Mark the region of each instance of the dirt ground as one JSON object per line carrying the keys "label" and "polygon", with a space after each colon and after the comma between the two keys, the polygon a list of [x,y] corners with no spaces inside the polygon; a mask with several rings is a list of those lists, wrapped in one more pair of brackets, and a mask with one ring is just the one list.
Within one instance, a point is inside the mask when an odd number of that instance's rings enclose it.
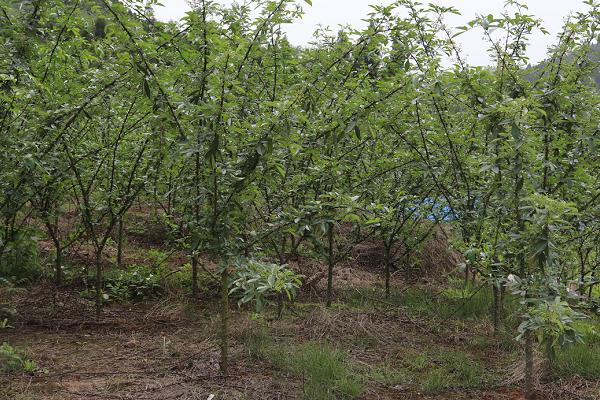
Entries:
{"label": "dirt ground", "polygon": [[[233,310],[231,333],[231,367],[227,377],[221,375],[218,367],[217,312],[209,302],[190,303],[167,300],[106,308],[100,323],[93,318],[93,304],[66,291],[56,300],[65,310],[53,315],[48,314],[49,294],[44,300],[42,287],[30,297],[37,300],[29,305],[31,313],[21,316],[14,329],[0,330],[0,341],[23,347],[45,372],[32,375],[0,375],[0,399],[45,399],[49,400],[118,399],[154,400],[175,399],[304,399],[301,379],[273,370],[268,364],[251,358],[243,340],[258,327],[246,311]],[[285,340],[333,342],[347,351],[353,364],[366,366],[435,346],[446,347],[460,347],[472,339],[474,332],[444,329],[416,320],[401,307],[393,307],[384,303],[373,303],[370,310],[357,310],[343,306],[328,310],[316,303],[305,302],[289,310],[283,319],[268,319],[266,323],[275,338]],[[368,381],[360,399],[521,399],[520,391],[512,387],[499,387],[486,390],[454,390],[428,395],[401,387],[388,387],[375,381]],[[494,354],[480,354],[491,369],[497,369]]]}
{"label": "dirt ground", "polygon": [[[433,350],[463,352],[485,367],[486,373],[499,377],[495,384],[481,385],[476,389],[448,389],[426,394],[412,386],[385,383],[367,376],[359,399],[434,399],[438,400],[495,399],[523,399],[515,382],[506,382],[503,377],[510,375],[513,365],[498,346],[493,345],[482,348],[472,345],[477,341],[491,336],[491,327],[487,321],[447,320],[414,313],[408,306],[382,299],[381,290],[374,296],[371,288],[381,285],[382,277],[368,263],[374,259],[368,249],[362,249],[364,262],[337,266],[334,279],[338,299],[330,310],[323,306],[324,279],[305,289],[296,303],[286,311],[281,319],[269,314],[258,323],[250,310],[241,310],[231,305],[230,368],[227,377],[219,373],[218,314],[214,300],[208,299],[191,301],[187,296],[169,294],[160,299],[128,304],[112,304],[106,307],[100,320],[94,318],[94,303],[79,296],[80,287],[65,287],[56,297],[51,283],[39,283],[17,291],[11,300],[19,315],[12,329],[0,329],[0,342],[22,347],[42,371],[32,374],[0,374],[0,400],[44,400],[129,399],[136,400],[309,399],[304,392],[304,378],[279,369],[267,361],[252,356],[247,339],[266,329],[273,340],[286,346],[305,342],[330,344],[344,351],[353,367],[368,371],[383,363],[401,365]],[[600,393],[597,387],[590,387],[590,382],[574,379],[568,382],[546,383],[539,399],[594,399],[588,393]],[[149,249],[161,246],[138,241],[126,252],[125,261],[129,263],[144,263]],[[308,278],[324,275],[324,266],[312,261],[306,265],[290,265],[301,270]],[[173,253],[168,260],[169,267],[174,270],[186,262],[185,254]],[[394,274],[392,281],[397,297],[410,285]],[[90,261],[85,249],[77,249],[77,266]],[[427,289],[434,293],[440,288],[435,282]]]}

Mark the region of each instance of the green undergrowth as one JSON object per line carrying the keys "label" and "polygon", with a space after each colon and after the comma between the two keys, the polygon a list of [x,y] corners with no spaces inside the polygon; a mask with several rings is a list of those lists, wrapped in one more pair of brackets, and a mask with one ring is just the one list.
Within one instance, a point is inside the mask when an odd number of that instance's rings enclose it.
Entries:
{"label": "green undergrowth", "polygon": [[282,343],[274,341],[263,328],[246,337],[246,347],[252,359],[266,362],[274,368],[284,374],[293,376],[301,381],[304,398],[318,400],[351,399],[360,395],[363,389],[363,383],[360,375],[356,373],[356,368],[348,358],[347,353],[330,344],[321,342],[291,343]]}
{"label": "green undergrowth", "polygon": [[399,389],[404,389],[414,385],[415,380],[415,376],[409,369],[405,368],[399,367],[388,361],[385,361],[377,365],[373,366],[367,374],[368,379],[390,388]]}
{"label": "green undergrowth", "polygon": [[483,387],[496,381],[495,375],[485,368],[481,362],[471,355],[457,350],[444,348],[430,351],[418,352],[412,349],[400,352],[397,357],[372,365],[354,362],[348,358],[349,349],[342,349],[324,341],[317,342],[293,343],[286,340],[282,342],[274,340],[265,327],[254,331],[244,337],[245,345],[251,360],[265,362],[284,375],[295,377],[303,382],[303,392],[306,399],[347,399],[354,398],[362,393],[364,385],[375,383],[389,388],[432,393],[453,389],[463,389]]}
{"label": "green undergrowth", "polygon": [[[491,288],[470,285],[464,286],[462,282],[454,281],[446,289],[435,291],[426,287],[413,287],[402,290],[393,290],[391,296],[386,300],[381,289],[363,289],[347,293],[343,302],[336,304],[333,310],[375,311],[399,305],[424,324],[432,320],[455,321],[453,326],[473,330],[477,326],[488,327],[470,339],[469,345],[473,351],[483,354],[505,354],[507,359],[496,360],[501,364],[520,351],[520,344],[515,340],[516,328],[520,322],[519,301],[509,294],[505,294],[503,305],[503,316],[500,334],[494,337],[490,331],[493,299]],[[386,362],[373,366],[364,378],[386,386],[408,388],[430,393],[459,388],[473,388],[492,383],[498,379],[467,352],[457,350],[437,350],[406,357],[402,363]],[[569,345],[557,349],[552,371],[555,376],[564,377],[580,376],[585,379],[600,380],[600,322],[596,317],[576,322],[576,326],[583,336],[583,342]],[[360,337],[353,343],[364,349],[375,348],[369,337]]]}
{"label": "green undergrowth", "polygon": [[438,293],[425,287],[413,287],[402,290],[393,290],[389,298],[385,298],[383,290],[379,289],[364,289],[353,291],[346,295],[345,302],[337,303],[333,308],[342,309],[351,309],[357,311],[376,310],[388,307],[398,306],[403,307],[409,312],[414,315],[427,318],[444,318],[467,319],[487,317],[490,313],[492,304],[491,291],[486,289],[475,290],[471,287],[461,288],[452,286]]}
{"label": "green undergrowth", "polygon": [[[173,295],[187,296],[191,295],[192,279],[192,272],[190,264],[186,264],[177,269],[170,270],[164,265],[151,265],[137,264],[119,268],[114,268],[106,272],[104,279],[104,300],[108,302],[128,302],[151,298],[156,298],[167,293]],[[197,278],[197,284],[199,291],[199,296],[212,296],[216,291],[216,282],[207,272],[199,271]],[[93,299],[95,295],[95,288],[93,283],[94,277],[90,276],[83,280],[88,283],[88,288],[80,292],[81,297]]]}
{"label": "green undergrowth", "polygon": [[475,287],[468,285],[465,287],[458,287],[454,286],[446,289],[442,292],[443,299],[441,300],[445,306],[444,312],[449,316],[454,316],[458,318],[478,318],[487,316],[491,313],[493,299],[491,289],[487,287]]}
{"label": "green undergrowth", "polygon": [[574,324],[583,337],[583,342],[569,345],[559,349],[556,353],[552,368],[553,372],[557,375],[563,377],[568,377],[576,375],[586,379],[595,380],[600,379],[600,323],[597,318],[577,322]]}
{"label": "green undergrowth", "polygon": [[377,366],[373,370],[370,375],[372,379],[387,386],[399,386],[406,388],[429,393],[433,393],[451,389],[465,389],[482,387],[491,383],[495,380],[495,375],[485,368],[483,364],[468,353],[452,349],[440,348],[435,350],[422,352],[408,351],[404,354],[394,363],[387,362]]}
{"label": "green undergrowth", "polygon": [[24,350],[18,347],[12,346],[4,341],[0,347],[0,372],[7,373],[36,373],[39,369],[36,363],[27,357]]}

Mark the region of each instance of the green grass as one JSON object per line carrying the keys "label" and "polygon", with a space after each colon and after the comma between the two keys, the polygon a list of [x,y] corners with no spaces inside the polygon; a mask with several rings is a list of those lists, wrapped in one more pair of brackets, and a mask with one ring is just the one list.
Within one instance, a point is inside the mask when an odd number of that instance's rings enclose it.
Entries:
{"label": "green grass", "polygon": [[[312,342],[300,344],[273,341],[264,325],[261,329],[255,329],[244,339],[251,359],[265,361],[285,376],[292,376],[303,382],[305,399],[347,399],[359,396],[364,385],[376,383],[388,387],[417,392],[432,393],[458,389],[480,388],[498,382],[502,375],[486,368],[483,362],[466,348],[455,348],[438,345],[427,347],[421,347],[418,340],[412,343],[405,351],[383,361],[369,365],[354,365],[348,361],[347,353],[340,348],[327,344]],[[488,320],[492,301],[491,291],[484,288],[477,292],[470,288],[450,288],[436,294],[426,288],[413,287],[394,293],[386,303],[397,304],[424,321],[428,319],[443,320],[447,318],[453,319],[460,329],[469,329],[475,320]],[[357,312],[384,307],[377,299],[383,299],[383,291],[379,289],[361,289],[361,291],[348,292],[344,300],[335,304],[331,312],[335,310]],[[511,353],[517,344],[509,334],[494,339],[483,334],[475,337],[479,340],[468,345],[478,353],[505,348]],[[376,338],[357,332],[351,346],[363,349],[376,349],[379,345]],[[512,307],[507,296],[506,308]]]}
{"label": "green grass", "polygon": [[407,368],[395,368],[390,362],[385,362],[376,366],[367,374],[367,378],[388,387],[397,387],[395,386],[405,387],[414,383],[414,375]]}
{"label": "green grass", "polygon": [[484,317],[490,314],[492,306],[492,291],[488,288],[473,288],[469,286],[462,288],[450,287],[443,292],[444,300],[446,311],[448,316],[454,316],[458,318],[479,318]]}
{"label": "green grass", "polygon": [[[425,288],[414,287],[406,290],[397,297],[392,296],[391,301],[401,304],[410,312],[423,318],[435,318],[459,320],[491,319],[493,299],[492,289],[488,287],[473,286],[469,284],[465,287],[461,281],[453,281],[450,286],[437,294]],[[514,328],[520,324],[518,308],[520,307],[518,301],[515,297],[505,293],[503,304],[503,325]]]}
{"label": "green grass", "polygon": [[408,379],[416,384],[416,388],[428,393],[438,392],[450,388],[469,388],[480,387],[494,379],[493,374],[486,370],[480,362],[474,359],[468,354],[463,352],[447,349],[441,349],[435,352],[431,352],[415,354],[407,354],[404,360],[403,368],[405,373],[412,378]]}
{"label": "green grass", "polygon": [[442,369],[432,369],[427,375],[421,387],[424,392],[429,393],[433,393],[441,391],[447,387],[449,375]]}
{"label": "green grass", "polygon": [[354,372],[352,363],[348,359],[346,353],[326,343],[309,342],[305,343],[277,343],[271,339],[266,330],[262,329],[245,337],[246,347],[252,359],[257,359],[267,362],[282,373],[292,375],[302,381],[304,398],[314,400],[352,399],[360,395],[363,389],[362,377]]}
{"label": "green grass", "polygon": [[[383,300],[391,306],[395,304],[406,307],[410,312],[423,317],[430,317],[460,319],[473,319],[490,318],[493,300],[492,290],[488,287],[473,286],[469,284],[465,287],[461,280],[452,281],[450,287],[437,294],[426,288],[414,287],[403,290],[393,290],[389,299],[383,299],[383,290],[362,288],[359,292],[355,290],[347,293],[344,297],[343,302],[334,304],[333,310],[348,310],[361,311],[377,309],[384,306],[378,299]],[[511,296],[505,296],[504,305],[505,315],[511,314],[517,304]]]}
{"label": "green grass", "polygon": [[479,387],[490,378],[489,370],[487,372],[482,364],[465,353],[454,351],[447,352],[443,352],[440,356],[443,368],[452,376],[451,382],[457,387],[469,388],[470,387]]}
{"label": "green grass", "polygon": [[596,320],[587,320],[585,321],[579,321],[575,323],[576,328],[582,333],[584,342],[566,346],[558,350],[552,368],[557,375],[565,377],[578,375],[584,378],[593,380],[600,379],[600,323]]}
{"label": "green grass", "polygon": [[516,333],[503,330],[501,330],[497,336],[494,336],[489,333],[478,335],[472,338],[469,344],[471,348],[481,351],[502,351],[508,354],[521,349],[520,343],[516,340]]}
{"label": "green grass", "polygon": [[586,379],[600,379],[600,345],[591,345],[583,343],[578,344],[571,345],[557,351],[555,360],[553,364],[553,370],[557,375],[565,377],[578,375]]}
{"label": "green grass", "polygon": [[423,314],[429,316],[433,316],[438,314],[438,303],[430,292],[419,288],[409,288],[400,295],[399,301],[401,305],[405,306],[408,310],[417,314]]}

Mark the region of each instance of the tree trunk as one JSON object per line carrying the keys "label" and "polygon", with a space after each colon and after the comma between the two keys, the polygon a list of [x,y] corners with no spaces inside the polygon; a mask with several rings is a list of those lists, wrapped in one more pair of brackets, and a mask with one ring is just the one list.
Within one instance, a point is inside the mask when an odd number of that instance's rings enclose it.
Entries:
{"label": "tree trunk", "polygon": [[283,312],[284,300],[284,296],[283,294],[279,294],[277,298],[277,313],[278,319],[281,319]]}
{"label": "tree trunk", "polygon": [[499,306],[500,322],[502,318],[502,317],[504,314],[504,306],[505,292],[505,288],[504,286],[500,286],[499,291]]}
{"label": "tree trunk", "polygon": [[552,345],[552,342],[549,340],[547,340],[545,344],[546,350],[545,348],[546,352],[547,359],[551,367],[555,362],[555,350]]}
{"label": "tree trunk", "polygon": [[384,254],[385,260],[384,259],[385,267],[385,297],[386,299],[390,297],[390,289],[391,267],[391,254],[390,256],[391,250],[391,246],[385,244],[385,256]]}
{"label": "tree trunk", "polygon": [[291,249],[290,252],[290,259],[297,259],[298,257],[298,248],[299,244],[301,241],[300,237],[297,242],[296,242],[295,238],[293,234],[290,234]]}
{"label": "tree trunk", "polygon": [[122,261],[123,251],[123,217],[122,215],[119,219],[118,225],[117,242],[117,265],[120,269],[123,265]]}
{"label": "tree trunk", "polygon": [[169,173],[168,183],[167,192],[167,215],[170,217],[172,214],[172,175],[173,174]]}
{"label": "tree trunk", "polygon": [[495,281],[492,285],[493,287],[493,299],[492,314],[493,320],[494,336],[498,336],[500,328],[500,321],[501,317],[500,304],[501,300],[500,296],[500,290]]}
{"label": "tree trunk", "polygon": [[328,270],[327,279],[328,277],[327,284],[327,291],[326,306],[330,307],[332,303],[333,289],[333,276],[334,260],[333,237],[333,225],[331,224],[328,230]]}
{"label": "tree trunk", "polygon": [[534,366],[533,359],[533,339],[532,335],[530,331],[526,331],[525,334],[525,379],[524,383],[525,395],[527,400],[531,400],[535,399],[535,395],[533,385]]}
{"label": "tree trunk", "polygon": [[55,282],[56,288],[60,287],[62,284],[62,249],[58,244],[55,249],[56,250],[55,263]]}
{"label": "tree trunk", "polygon": [[192,297],[197,299],[199,290],[198,289],[198,261],[196,255],[192,255],[191,259],[192,269],[192,288],[191,286],[192,293]]}
{"label": "tree trunk", "polygon": [[95,256],[96,278],[96,287],[95,285],[96,293],[96,318],[98,321],[101,317],[103,296],[102,291],[102,271],[101,258],[102,250],[97,250]]}
{"label": "tree trunk", "polygon": [[58,296],[59,289],[62,283],[62,275],[61,271],[62,257],[62,250],[60,246],[55,243],[55,247],[56,255],[54,261],[55,274],[54,279],[54,288],[52,302],[52,314],[54,315],[57,310]]}
{"label": "tree trunk", "polygon": [[221,316],[220,339],[220,370],[223,375],[227,375],[228,367],[228,344],[229,312],[228,273],[226,266],[221,273]]}

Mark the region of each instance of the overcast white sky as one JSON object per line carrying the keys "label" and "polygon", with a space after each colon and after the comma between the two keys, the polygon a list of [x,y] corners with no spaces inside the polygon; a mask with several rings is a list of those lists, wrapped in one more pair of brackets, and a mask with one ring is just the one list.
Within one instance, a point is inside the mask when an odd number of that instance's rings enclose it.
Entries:
{"label": "overcast white sky", "polygon": [[[348,24],[359,27],[364,25],[363,19],[370,11],[369,4],[390,4],[393,0],[312,0],[313,6],[304,5],[305,15],[303,19],[287,26],[288,37],[293,44],[304,45],[311,41],[313,32],[318,24],[330,27],[335,32],[338,26]],[[535,34],[532,39],[528,54],[532,63],[542,60],[545,56],[547,47],[553,44],[566,16],[573,12],[586,9],[582,0],[522,0],[529,8],[529,13],[543,20],[546,28],[551,35]],[[478,14],[490,14],[499,15],[502,11],[505,0],[423,0],[422,4],[431,2],[442,5],[450,5],[460,10],[463,15],[450,17],[446,20],[450,26],[460,26],[471,20]],[[475,65],[485,65],[489,63],[489,59],[485,50],[486,46],[481,39],[481,31],[473,31],[458,37],[463,50],[468,57],[469,62]],[[156,16],[162,21],[179,20],[189,9],[185,0],[162,0],[163,7],[156,7]],[[220,0],[221,3],[229,4],[234,0]]]}

